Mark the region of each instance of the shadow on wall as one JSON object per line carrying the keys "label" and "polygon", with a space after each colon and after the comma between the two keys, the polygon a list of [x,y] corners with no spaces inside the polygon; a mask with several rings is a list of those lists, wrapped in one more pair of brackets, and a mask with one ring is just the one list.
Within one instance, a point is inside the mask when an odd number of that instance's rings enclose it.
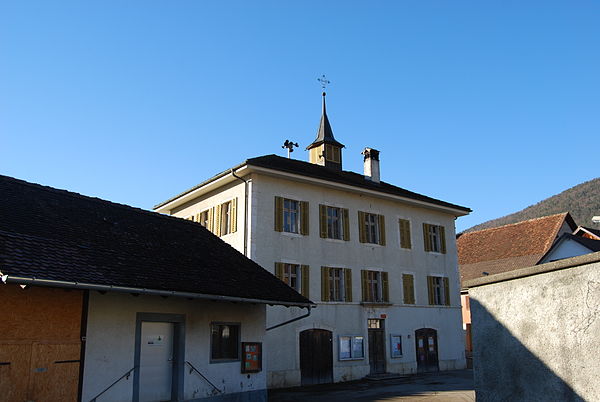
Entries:
{"label": "shadow on wall", "polygon": [[532,353],[499,322],[495,318],[489,311],[476,300],[471,298],[473,349],[474,379],[477,402],[498,401],[585,401],[576,391]]}

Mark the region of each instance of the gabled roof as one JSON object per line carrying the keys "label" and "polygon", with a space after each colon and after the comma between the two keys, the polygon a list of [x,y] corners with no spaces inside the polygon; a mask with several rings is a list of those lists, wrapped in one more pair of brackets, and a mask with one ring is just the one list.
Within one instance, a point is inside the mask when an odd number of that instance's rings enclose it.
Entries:
{"label": "gabled roof", "polygon": [[587,249],[589,253],[596,252],[600,251],[600,240],[591,239],[586,237],[579,236],[569,233],[563,233],[554,243],[548,251],[544,255],[540,260],[542,262],[548,259],[549,256],[553,255],[560,246],[564,243],[570,241],[576,242]]}
{"label": "gabled roof", "polygon": [[0,270],[13,282],[25,281],[47,285],[76,284],[72,286],[95,289],[131,289],[131,293],[143,293],[158,292],[217,300],[250,301],[260,303],[308,306],[311,302],[197,223],[69,192],[26,182],[0,175]]}
{"label": "gabled roof", "polygon": [[457,216],[465,215],[471,212],[469,208],[446,202],[413,192],[387,183],[382,181],[378,183],[365,179],[364,175],[348,171],[336,170],[315,164],[298,160],[285,158],[272,154],[249,159],[243,163],[232,169],[225,171],[202,183],[174,197],[155,206],[155,210],[208,184],[231,173],[231,170],[239,169],[244,166],[265,168],[280,172],[288,173],[347,185],[363,189],[392,195],[426,203],[437,206],[453,209],[457,211]]}
{"label": "gabled roof", "polygon": [[579,226],[573,233],[574,235],[579,236],[585,236],[589,238],[594,239],[600,240],[600,230],[582,226]]}
{"label": "gabled roof", "polygon": [[561,228],[565,222],[570,226],[571,230],[576,226],[569,213],[563,213],[478,231],[464,233],[457,237],[457,245],[459,268],[462,282],[483,276],[495,274],[534,265],[541,259],[550,248],[557,237]]}
{"label": "gabled roof", "polygon": [[334,137],[333,132],[326,113],[325,92],[323,92],[322,114],[316,138],[306,149],[309,149],[324,143],[336,145],[340,147],[344,147],[344,145],[338,142]]}

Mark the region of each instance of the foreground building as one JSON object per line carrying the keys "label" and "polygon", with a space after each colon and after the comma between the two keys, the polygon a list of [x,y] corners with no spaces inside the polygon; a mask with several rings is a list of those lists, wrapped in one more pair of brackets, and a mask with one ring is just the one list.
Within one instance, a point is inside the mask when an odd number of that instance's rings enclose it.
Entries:
{"label": "foreground building", "polygon": [[[274,274],[291,287],[318,304],[309,317],[269,331],[266,342],[277,347],[269,349],[267,361],[269,387],[279,387],[359,379],[369,374],[402,373],[463,368],[465,364],[455,240],[455,218],[469,213],[470,209],[405,190],[380,180],[379,151],[367,147],[364,152],[365,175],[342,170],[342,144],[335,139],[327,116],[323,97],[323,111],[316,139],[308,147],[310,163],[269,155],[250,159],[156,206],[156,211],[198,222]],[[296,312],[280,307],[269,307],[267,314],[267,326],[298,317]]]}
{"label": "foreground building", "polygon": [[312,303],[198,224],[110,202],[0,176],[0,267],[2,279],[0,294],[2,317],[0,321],[0,400],[5,401],[148,401],[173,400],[266,401],[266,374],[261,364],[268,347],[265,342],[266,305],[310,308]]}

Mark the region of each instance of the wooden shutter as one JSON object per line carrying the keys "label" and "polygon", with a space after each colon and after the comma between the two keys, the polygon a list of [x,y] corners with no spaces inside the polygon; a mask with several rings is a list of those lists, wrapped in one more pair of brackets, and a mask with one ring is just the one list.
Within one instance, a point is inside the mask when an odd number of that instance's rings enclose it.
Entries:
{"label": "wooden shutter", "polygon": [[380,245],[384,246],[386,245],[385,226],[385,220],[384,215],[378,215],[379,223],[379,243]]}
{"label": "wooden shutter", "polygon": [[449,279],[446,277],[444,277],[443,280],[444,291],[445,299],[445,304],[446,306],[450,306],[450,302],[449,283]]}
{"label": "wooden shutter", "polygon": [[231,223],[230,228],[231,226],[231,233],[236,232],[237,230],[237,197],[231,200],[231,209],[230,213]]}
{"label": "wooden shutter", "polygon": [[370,301],[369,293],[368,280],[368,271],[366,270],[361,270],[361,280],[362,298],[364,302]]}
{"label": "wooden shutter", "polygon": [[383,302],[389,302],[389,287],[388,276],[388,272],[381,272],[382,290]]}
{"label": "wooden shutter", "polygon": [[415,304],[414,289],[414,279],[413,275],[409,274],[403,274],[402,277],[403,285],[404,299],[404,303],[407,304]]}
{"label": "wooden shutter", "polygon": [[348,241],[350,240],[349,221],[349,210],[345,208],[343,210],[342,208],[343,222],[343,240]]}
{"label": "wooden shutter", "polygon": [[308,235],[309,233],[309,203],[305,201],[301,201],[300,204],[300,233],[303,235]]}
{"label": "wooden shutter", "polygon": [[330,301],[330,293],[329,272],[329,267],[323,266],[321,268],[321,300],[324,301]]}
{"label": "wooden shutter", "polygon": [[215,233],[214,230],[214,211],[215,207],[211,207],[207,212],[208,216],[208,228],[211,232]]}
{"label": "wooden shutter", "polygon": [[283,230],[283,198],[281,197],[275,196],[274,217],[274,230],[280,232],[284,231]]}
{"label": "wooden shutter", "polygon": [[359,242],[362,243],[366,243],[365,219],[365,213],[361,211],[358,211],[358,220],[359,238]]}
{"label": "wooden shutter", "polygon": [[402,248],[410,249],[411,247],[410,224],[409,220],[401,219],[399,220],[400,232],[400,244]]}
{"label": "wooden shutter", "polygon": [[200,215],[202,214],[198,213],[195,215],[195,222],[200,222]]}
{"label": "wooden shutter", "polygon": [[283,272],[284,264],[279,262],[275,262],[275,275],[278,279],[283,280]]}
{"label": "wooden shutter", "polygon": [[432,276],[427,276],[428,295],[428,299],[429,305],[434,305],[434,299],[433,284],[433,280],[434,280]]}
{"label": "wooden shutter", "polygon": [[327,238],[327,207],[324,205],[320,204],[319,207],[319,215],[320,233],[320,237],[323,238]]}
{"label": "wooden shutter", "polygon": [[217,236],[221,236],[221,232],[222,222],[221,223],[222,217],[221,219],[222,211],[222,204],[215,207],[215,219],[214,226],[215,230],[214,232]]}
{"label": "wooden shutter", "polygon": [[429,235],[429,227],[430,225],[426,223],[423,223],[423,228],[424,246],[424,250],[426,251],[430,251],[432,250],[431,239]]}
{"label": "wooden shutter", "polygon": [[345,298],[345,302],[352,302],[352,273],[351,269],[344,269],[344,286]]}
{"label": "wooden shutter", "polygon": [[301,265],[301,293],[304,297],[309,298],[309,290],[310,286],[309,275],[309,266],[307,265]]}
{"label": "wooden shutter", "polygon": [[445,234],[445,230],[444,226],[439,226],[440,240],[440,244],[441,250],[440,248],[441,253],[446,254],[446,245]]}

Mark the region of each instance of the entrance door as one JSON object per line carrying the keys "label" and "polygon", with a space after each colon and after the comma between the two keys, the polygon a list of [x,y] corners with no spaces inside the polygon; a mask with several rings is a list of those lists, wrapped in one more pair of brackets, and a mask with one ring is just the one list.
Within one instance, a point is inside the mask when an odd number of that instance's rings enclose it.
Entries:
{"label": "entrance door", "polygon": [[174,324],[165,322],[142,322],[141,335],[139,395],[139,401],[143,402],[158,401],[168,401],[172,400],[173,361],[173,352]]}
{"label": "entrance door", "polygon": [[333,382],[333,361],[332,332],[320,329],[311,329],[300,332],[300,353],[301,385],[307,385]]}
{"label": "entrance door", "polygon": [[416,351],[417,356],[418,372],[424,372],[439,371],[438,362],[437,330],[433,329],[427,328],[423,328],[415,331]]}
{"label": "entrance door", "polygon": [[370,374],[378,374],[385,373],[386,369],[385,352],[385,335],[384,320],[380,319],[368,319],[369,356],[370,370]]}

